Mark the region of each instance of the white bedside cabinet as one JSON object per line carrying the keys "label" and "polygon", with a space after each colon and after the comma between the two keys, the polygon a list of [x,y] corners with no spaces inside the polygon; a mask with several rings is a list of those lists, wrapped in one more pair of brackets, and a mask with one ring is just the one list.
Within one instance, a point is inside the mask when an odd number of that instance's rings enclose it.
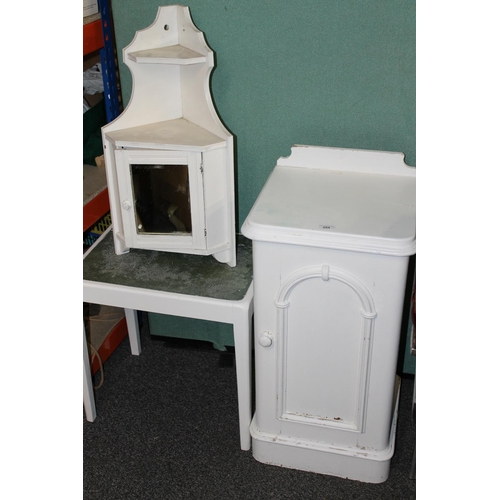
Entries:
{"label": "white bedside cabinet", "polygon": [[242,227],[242,233],[253,241],[256,374],[256,409],[251,426],[253,456],[261,462],[374,483],[386,480],[394,450],[399,388],[396,369],[409,256],[415,253],[415,169],[404,164],[404,154],[371,151],[301,146],[294,146],[290,156],[280,159]]}

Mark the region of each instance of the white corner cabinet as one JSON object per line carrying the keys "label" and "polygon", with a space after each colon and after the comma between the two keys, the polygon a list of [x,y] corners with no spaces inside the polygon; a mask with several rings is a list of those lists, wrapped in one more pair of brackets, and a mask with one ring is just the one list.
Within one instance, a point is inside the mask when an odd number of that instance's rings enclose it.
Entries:
{"label": "white corner cabinet", "polygon": [[409,256],[415,253],[415,168],[407,166],[401,153],[304,146],[294,146],[289,157],[280,158],[242,227],[243,234],[253,240],[253,260],[255,301],[256,409],[251,426],[253,455],[261,462],[376,483],[387,479],[395,442],[399,390],[396,369]]}
{"label": "white corner cabinet", "polygon": [[203,34],[193,25],[188,7],[180,5],[159,7],[155,21],[148,28],[138,31],[132,42],[123,49],[123,59],[133,75],[133,89],[129,104],[120,116],[102,129],[107,178],[114,235],[115,250],[117,254],[128,252],[130,248],[138,248],[213,256],[219,261],[232,266],[236,265],[235,241],[234,170],[233,138],[218,117],[210,94],[209,77],[214,65],[214,54],[207,44]]}

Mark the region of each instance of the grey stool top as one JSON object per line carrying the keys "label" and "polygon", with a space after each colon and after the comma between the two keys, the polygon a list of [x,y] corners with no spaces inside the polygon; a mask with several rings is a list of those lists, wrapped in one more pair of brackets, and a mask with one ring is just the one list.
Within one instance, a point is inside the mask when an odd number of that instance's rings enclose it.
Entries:
{"label": "grey stool top", "polygon": [[131,249],[129,253],[121,255],[115,255],[112,232],[108,231],[95,245],[83,261],[83,280],[189,295],[235,301],[242,300],[252,281],[252,242],[241,235],[237,235],[237,265],[232,268],[225,264],[216,261],[214,257],[136,249]]}

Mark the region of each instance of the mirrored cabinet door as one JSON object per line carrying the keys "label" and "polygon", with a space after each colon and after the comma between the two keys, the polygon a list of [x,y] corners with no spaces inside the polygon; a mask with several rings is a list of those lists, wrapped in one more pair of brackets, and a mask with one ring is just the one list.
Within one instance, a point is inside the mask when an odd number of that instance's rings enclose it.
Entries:
{"label": "mirrored cabinet door", "polygon": [[201,165],[201,153],[162,151],[148,151],[121,149],[116,151],[117,172],[126,245],[139,248],[157,248],[160,244],[170,247],[181,246],[202,249],[206,248],[203,185],[203,173]]}
{"label": "mirrored cabinet door", "polygon": [[133,203],[135,210],[135,225],[137,234],[151,234],[155,235],[170,234],[192,234],[191,205],[189,187],[189,174],[187,165],[161,164],[152,165],[144,164],[131,164],[130,173],[132,179]]}

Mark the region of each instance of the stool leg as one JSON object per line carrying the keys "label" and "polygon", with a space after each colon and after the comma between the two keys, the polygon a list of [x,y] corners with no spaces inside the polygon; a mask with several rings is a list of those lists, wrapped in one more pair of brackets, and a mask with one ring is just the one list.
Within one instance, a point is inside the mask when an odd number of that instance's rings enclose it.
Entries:
{"label": "stool leg", "polygon": [[246,306],[235,310],[234,332],[235,352],[237,376],[238,405],[239,411],[240,439],[241,450],[249,450],[251,446],[250,426],[252,406],[251,408],[252,382],[251,375],[252,366],[251,362],[252,356],[252,330],[251,330],[253,310],[253,298]]}
{"label": "stool leg", "polygon": [[137,311],[130,309],[124,309],[127,325],[129,339],[131,347],[131,351],[133,355],[139,355],[141,352],[141,348],[140,335],[137,315]]}
{"label": "stool leg", "polygon": [[93,422],[96,417],[96,409],[92,383],[91,372],[85,327],[83,323],[83,401],[86,417],[88,421]]}

